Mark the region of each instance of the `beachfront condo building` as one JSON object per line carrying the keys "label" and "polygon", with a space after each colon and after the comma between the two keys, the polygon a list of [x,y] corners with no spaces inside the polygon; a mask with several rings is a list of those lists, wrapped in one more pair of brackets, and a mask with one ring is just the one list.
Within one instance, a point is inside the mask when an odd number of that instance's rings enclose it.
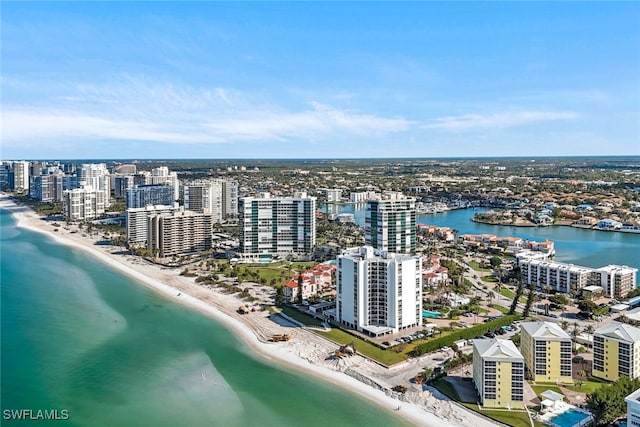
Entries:
{"label": "beachfront condo building", "polygon": [[148,227],[147,248],[151,253],[162,258],[187,255],[193,254],[211,249],[212,245],[212,222],[210,214],[198,213],[187,211],[174,211],[167,214],[149,216],[147,220]]}
{"label": "beachfront condo building", "polygon": [[640,388],[626,397],[625,400],[627,404],[627,427],[640,427]]}
{"label": "beachfront condo building", "polygon": [[416,249],[416,217],[415,200],[395,194],[387,199],[371,200],[367,202],[365,221],[365,244],[374,248],[396,253],[414,253]]}
{"label": "beachfront condo building", "polygon": [[45,175],[31,176],[30,178],[29,193],[29,197],[42,202],[59,202],[63,201],[63,181],[64,175],[61,171],[58,173],[54,173]]}
{"label": "beachfront condo building", "polygon": [[17,192],[29,192],[29,181],[30,163],[26,161],[17,161],[12,163],[13,181],[13,189]]}
{"label": "beachfront condo building", "polygon": [[63,209],[65,221],[82,221],[96,219],[105,213],[106,201],[106,195],[104,191],[98,190],[91,188],[83,187],[78,189],[66,190],[63,193]]}
{"label": "beachfront condo building", "polygon": [[421,258],[407,254],[396,254],[374,249],[371,245],[347,250],[337,258],[337,295],[336,320],[347,327],[375,336],[393,333],[409,328],[422,325],[422,287]]}
{"label": "beachfront condo building", "polygon": [[596,330],[593,336],[593,358],[592,375],[595,377],[613,381],[624,375],[630,378],[635,378],[640,377],[640,329],[627,324],[622,323],[612,322]]}
{"label": "beachfront condo building", "polygon": [[148,239],[148,219],[150,216],[170,214],[179,209],[176,202],[174,205],[148,205],[144,207],[127,209],[125,215],[126,221],[127,243],[132,246],[139,246],[146,247]]}
{"label": "beachfront condo building", "polygon": [[609,265],[604,267],[599,268],[594,271],[594,284],[603,287],[605,295],[611,298],[623,298],[636,287],[636,283],[637,269],[632,267],[616,265]]}
{"label": "beachfront condo building", "polygon": [[310,254],[313,250],[316,240],[316,198],[303,195],[299,197],[271,197],[268,193],[264,193],[259,197],[251,197],[239,199],[239,206],[240,253],[245,257],[274,256],[283,256],[289,254]]}
{"label": "beachfront condo building", "polygon": [[173,205],[175,195],[174,190],[170,185],[164,184],[155,184],[153,185],[142,185],[127,189],[125,193],[126,209],[132,209],[143,208],[150,205]]}
{"label": "beachfront condo building", "polygon": [[77,172],[78,182],[81,187],[90,188],[103,192],[105,196],[105,206],[110,207],[111,183],[110,174],[105,163],[90,163],[88,164],[82,164],[78,167]]}
{"label": "beachfront condo building", "polygon": [[524,358],[512,341],[501,339],[473,339],[473,380],[480,399],[480,404],[487,408],[524,408]]}
{"label": "beachfront condo building", "polygon": [[237,182],[229,180],[215,179],[209,180],[201,180],[190,183],[184,187],[184,199],[185,209],[197,212],[207,212],[211,214],[214,223],[219,223],[226,219],[237,217],[238,209],[238,189]]}
{"label": "beachfront condo building", "polygon": [[531,379],[536,382],[560,383],[564,384],[573,383],[572,376],[572,338],[555,323],[547,322],[524,322],[520,325],[522,330],[521,337],[521,352],[525,361],[525,366]]}

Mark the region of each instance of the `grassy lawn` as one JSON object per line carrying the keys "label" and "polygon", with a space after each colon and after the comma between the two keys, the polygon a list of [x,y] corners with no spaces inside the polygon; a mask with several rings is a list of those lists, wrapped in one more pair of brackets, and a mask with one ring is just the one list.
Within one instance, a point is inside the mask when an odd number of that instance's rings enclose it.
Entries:
{"label": "grassy lawn", "polygon": [[454,387],[447,381],[441,378],[431,383],[431,385],[453,400],[458,402],[473,411],[511,426],[520,427],[530,427],[529,417],[525,411],[494,410],[488,409],[480,409],[477,404],[460,402],[460,399]]}
{"label": "grassy lawn", "polygon": [[[587,393],[593,393],[596,389],[611,383],[592,378],[583,380],[583,386],[578,386],[578,384],[573,385],[569,386],[566,386],[567,389],[578,392]],[[577,383],[579,380],[573,380]]]}
{"label": "grassy lawn", "polygon": [[315,262],[311,261],[312,262],[292,262],[291,265],[291,269],[299,271],[300,270],[304,271],[313,267],[319,263]]}
{"label": "grassy lawn", "polygon": [[322,323],[321,321],[299,311],[287,306],[281,307],[281,311],[288,316],[308,326],[315,326],[322,327]]}
{"label": "grassy lawn", "polygon": [[488,272],[492,271],[491,268],[485,267],[476,261],[471,261],[468,263],[474,270],[479,271]]}
{"label": "grassy lawn", "polygon": [[369,343],[340,329],[332,328],[332,330],[327,332],[323,331],[313,331],[316,333],[327,338],[336,343],[343,345],[353,342],[357,351],[362,354],[383,364],[390,365],[406,360],[410,348],[408,345],[403,352],[397,353],[392,350],[384,350]]}
{"label": "grassy lawn", "polygon": [[482,276],[481,279],[483,282],[494,283],[498,282],[498,280],[496,277],[492,276]]}
{"label": "grassy lawn", "polygon": [[[500,294],[508,298],[513,299],[515,296],[515,292],[514,292],[507,288],[502,287],[500,290]],[[523,296],[521,296],[519,300],[520,303],[526,303],[526,298]]]}
{"label": "grassy lawn", "polygon": [[480,409],[476,404],[462,403],[465,407],[495,420],[514,427],[529,427],[531,426],[527,412],[523,410],[511,410],[513,411],[494,409]]}
{"label": "grassy lawn", "polygon": [[509,308],[504,307],[497,304],[493,304],[489,306],[499,311],[504,314],[508,313],[509,309]]}

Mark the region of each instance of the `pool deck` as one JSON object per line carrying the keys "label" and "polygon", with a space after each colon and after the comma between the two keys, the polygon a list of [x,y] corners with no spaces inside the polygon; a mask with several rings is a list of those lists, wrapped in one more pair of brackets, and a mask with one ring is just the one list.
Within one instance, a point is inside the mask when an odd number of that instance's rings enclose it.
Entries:
{"label": "pool deck", "polygon": [[[555,405],[547,410],[536,418],[538,422],[539,421],[547,425],[554,425],[551,420],[553,418],[563,413],[572,409],[582,412],[587,414],[587,412],[565,402],[559,402],[561,401],[555,403]],[[586,424],[586,417],[580,425]],[[569,427],[574,427],[572,426],[566,426]]]}

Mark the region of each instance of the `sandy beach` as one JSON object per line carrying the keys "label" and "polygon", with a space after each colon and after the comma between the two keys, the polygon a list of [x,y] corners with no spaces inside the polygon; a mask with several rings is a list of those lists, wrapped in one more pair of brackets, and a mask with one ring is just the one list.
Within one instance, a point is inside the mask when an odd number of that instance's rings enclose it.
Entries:
{"label": "sandy beach", "polygon": [[[95,244],[101,238],[84,233],[75,226],[62,223],[55,227],[52,222],[44,220],[28,207],[18,206],[4,193],[0,198],[0,208],[10,211],[20,227],[44,234],[56,242],[82,250],[109,266],[116,269],[168,299],[192,308],[220,322],[230,329],[258,356],[285,369],[294,369],[353,392],[402,417],[412,424],[422,426],[458,426],[462,425],[491,426],[496,424],[451,402],[445,397],[435,395],[407,381],[423,369],[419,358],[388,369],[359,356],[336,360],[327,357],[338,348],[335,344],[307,330],[265,311],[256,311],[242,316],[235,311],[244,302],[237,297],[196,283],[193,277],[180,276],[181,269],[171,269],[152,264],[138,257],[122,253],[121,247]],[[285,332],[291,334],[292,338],[289,342],[273,343],[267,340],[272,334]],[[390,392],[390,388],[397,384],[407,384],[409,389],[403,396]]]}

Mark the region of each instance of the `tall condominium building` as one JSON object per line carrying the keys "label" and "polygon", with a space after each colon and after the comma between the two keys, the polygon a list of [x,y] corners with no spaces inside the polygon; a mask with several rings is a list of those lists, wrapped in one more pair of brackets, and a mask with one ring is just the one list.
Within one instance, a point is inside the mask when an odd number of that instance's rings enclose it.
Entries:
{"label": "tall condominium building", "polygon": [[512,341],[501,339],[473,339],[473,380],[477,391],[480,397],[480,402],[482,406],[490,408],[524,408],[524,359]]}
{"label": "tall condominium building", "polygon": [[199,180],[184,186],[184,203],[185,209],[201,213],[209,213],[216,224],[223,220],[223,191],[222,182],[218,180]]}
{"label": "tall condominium building", "polygon": [[337,300],[336,317],[337,321],[349,327],[373,336],[397,332],[403,329],[422,325],[422,278],[420,257],[403,254],[395,254],[365,246],[348,250],[337,258]]}
{"label": "tall condominium building", "polygon": [[612,298],[623,298],[636,287],[636,278],[638,269],[626,266],[614,265],[610,265],[599,268],[594,271],[594,284],[601,286],[604,290],[605,295]]}
{"label": "tall condominium building", "polygon": [[605,295],[614,298],[622,298],[635,287],[637,269],[625,266],[610,265],[597,269],[569,264],[548,261],[527,257],[518,257],[522,279],[527,284],[533,283],[538,287],[550,286],[555,291],[567,293],[573,290],[578,291],[586,286],[593,285],[601,286],[604,290]]}
{"label": "tall condominium building", "polygon": [[397,253],[414,253],[416,248],[416,219],[415,200],[406,198],[397,198],[385,200],[371,200],[367,202],[365,222],[365,244],[375,248]]}
{"label": "tall condominium building", "polygon": [[212,248],[212,223],[210,215],[186,211],[175,211],[170,214],[155,215],[148,217],[148,241],[147,248],[154,254],[160,257],[167,257],[187,255],[205,251]]}
{"label": "tall condominium building", "polygon": [[327,202],[338,202],[341,200],[342,196],[342,190],[340,189],[325,189],[323,190]]}
{"label": "tall condominium building", "polygon": [[126,197],[126,191],[129,189],[134,188],[135,184],[134,183],[134,175],[128,175],[112,174],[112,187],[114,196],[119,197]]}
{"label": "tall condominium building", "polygon": [[2,190],[6,190],[10,188],[11,188],[9,180],[9,175],[11,171],[11,167],[8,163],[2,162],[0,160],[0,191]]}
{"label": "tall condominium building", "polygon": [[237,182],[229,180],[215,179],[209,180],[201,180],[192,182],[184,187],[184,204],[186,209],[198,212],[209,212],[212,216],[213,222],[221,222],[228,218],[235,218],[238,214],[238,187]]}
{"label": "tall condominium building", "polygon": [[13,189],[17,192],[28,192],[29,188],[29,176],[30,166],[29,162],[25,161],[16,161],[18,162],[13,162],[12,167],[14,182]]}
{"label": "tall condominium building", "polygon": [[29,197],[44,202],[59,202],[63,201],[63,181],[64,175],[60,172],[46,175],[30,176]]}
{"label": "tall condominium building", "polygon": [[222,180],[222,199],[223,217],[224,219],[231,218],[238,218],[238,182],[231,180]]}
{"label": "tall condominium building", "polygon": [[165,165],[160,167],[154,168],[151,171],[150,180],[147,184],[157,185],[161,184],[165,184],[171,186],[174,192],[173,200],[179,200],[179,182],[177,174],[178,173],[170,171]]}
{"label": "tall condominium building", "polygon": [[640,388],[626,397],[625,400],[627,404],[627,427],[640,427]]}
{"label": "tall condominium building", "polygon": [[627,324],[612,322],[596,330],[593,337],[593,357],[592,376],[612,381],[616,380],[622,375],[632,378],[640,377],[640,329]]}
{"label": "tall condominium building", "polygon": [[537,382],[564,383],[573,383],[572,376],[572,338],[555,323],[547,322],[524,322],[520,325],[522,329],[521,340],[521,351],[531,379]]}
{"label": "tall condominium building", "polygon": [[271,198],[267,193],[260,198],[243,198],[239,200],[240,254],[269,254],[273,255],[300,254],[308,254],[312,252],[316,242],[316,197],[285,197]]}
{"label": "tall condominium building", "polygon": [[63,207],[65,219],[71,221],[80,221],[94,219],[104,214],[105,210],[106,196],[104,191],[84,187],[71,190],[65,190],[63,193]]}
{"label": "tall condominium building", "polygon": [[172,206],[166,205],[150,205],[140,208],[127,209],[125,214],[126,220],[127,241],[130,245],[139,246],[146,246],[148,239],[148,217],[157,215],[170,214],[178,209],[177,203]]}
{"label": "tall condominium building", "polygon": [[148,205],[173,205],[174,201],[174,190],[171,186],[163,184],[159,184],[155,185],[144,185],[131,188],[126,190],[126,209],[137,208],[142,208]]}
{"label": "tall condominium building", "polygon": [[111,184],[109,171],[104,163],[95,164],[94,162],[90,164],[83,164],[78,168],[77,173],[79,185],[88,188],[92,188],[96,190],[103,191],[105,195],[105,206],[110,206]]}

